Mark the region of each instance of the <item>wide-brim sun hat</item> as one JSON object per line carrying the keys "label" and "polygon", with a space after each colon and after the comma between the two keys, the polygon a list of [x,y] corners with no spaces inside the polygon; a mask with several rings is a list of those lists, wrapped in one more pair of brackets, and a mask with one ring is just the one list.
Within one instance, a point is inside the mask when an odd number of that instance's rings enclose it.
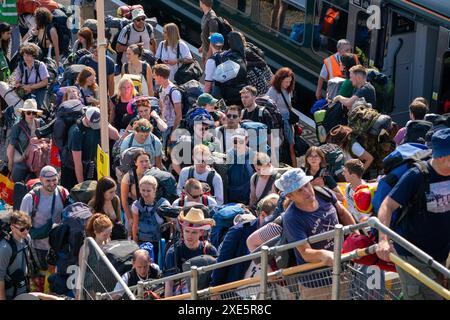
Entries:
{"label": "wide-brim sun hat", "polygon": [[307,176],[303,170],[298,168],[294,168],[296,169],[291,169],[285,172],[280,178],[275,181],[275,186],[281,191],[285,194],[291,193],[301,188],[314,179],[314,176]]}
{"label": "wide-brim sun hat", "polygon": [[17,109],[18,112],[23,112],[30,111],[38,113],[40,116],[43,112],[43,111],[38,109],[36,100],[34,99],[28,99],[26,100],[25,100],[23,105],[22,107]]}
{"label": "wide-brim sun hat", "polygon": [[183,228],[193,229],[198,230],[208,230],[215,225],[215,221],[209,218],[205,218],[202,210],[198,208],[190,208],[186,214],[185,210],[181,211],[178,217],[178,219]]}

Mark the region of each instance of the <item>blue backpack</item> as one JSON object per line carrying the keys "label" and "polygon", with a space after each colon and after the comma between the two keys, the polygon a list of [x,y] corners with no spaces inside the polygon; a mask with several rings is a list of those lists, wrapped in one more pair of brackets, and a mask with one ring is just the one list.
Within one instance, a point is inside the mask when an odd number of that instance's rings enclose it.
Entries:
{"label": "blue backpack", "polygon": [[146,210],[146,209],[141,200],[138,201],[137,207],[139,211],[139,227],[138,236],[140,241],[151,242],[158,242],[161,238],[161,233],[160,226],[156,219],[156,211],[162,204],[166,199],[161,197],[154,205],[150,211]]}
{"label": "blue backpack", "polygon": [[210,214],[215,221],[216,225],[212,228],[210,238],[211,244],[217,248],[222,242],[229,228],[233,226],[233,221],[236,215],[245,213],[243,208],[235,203],[231,203],[218,207]]}
{"label": "blue backpack", "polygon": [[250,179],[254,172],[254,170],[250,162],[250,156],[248,152],[245,156],[245,163],[241,164],[237,163],[237,154],[233,151],[233,164],[227,164],[228,186],[228,202],[232,202],[239,203],[248,204],[250,195]]}
{"label": "blue backpack", "polygon": [[194,108],[189,110],[186,114],[183,125],[181,126],[188,130],[191,134],[194,133],[194,127],[195,121],[209,121],[214,124],[214,120],[210,113],[204,108],[200,107],[196,107]]}
{"label": "blue backpack", "polygon": [[[375,215],[377,215],[382,202],[401,178],[409,169],[415,166],[419,168],[422,172],[426,173],[423,165],[424,161],[430,158],[432,150],[423,144],[413,143],[406,143],[399,146],[383,160],[383,166],[386,174],[378,183],[377,191],[375,193],[372,203]],[[396,210],[393,215],[393,220],[397,224],[400,222],[399,215],[403,210]],[[423,187],[428,188],[425,184]]]}
{"label": "blue backpack", "polygon": [[249,142],[249,146],[252,150],[265,153],[269,151],[267,140],[267,125],[261,123],[248,120],[243,120],[241,123],[241,128],[245,129],[248,133]]}

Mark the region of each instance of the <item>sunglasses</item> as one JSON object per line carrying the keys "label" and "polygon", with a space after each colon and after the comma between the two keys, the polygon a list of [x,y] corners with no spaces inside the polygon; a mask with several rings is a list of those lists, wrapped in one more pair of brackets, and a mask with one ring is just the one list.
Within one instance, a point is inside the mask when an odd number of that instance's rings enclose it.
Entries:
{"label": "sunglasses", "polygon": [[234,139],[234,143],[235,145],[240,144],[245,144],[245,140],[239,139]]}
{"label": "sunglasses", "polygon": [[136,128],[136,131],[143,133],[148,133],[152,130],[150,129],[152,128],[144,126],[140,126]]}
{"label": "sunglasses", "polygon": [[27,231],[31,229],[31,227],[26,226],[28,227],[23,227],[19,228],[18,226],[14,225],[13,226],[21,232],[24,232],[26,229]]}
{"label": "sunglasses", "polygon": [[235,119],[239,118],[239,115],[233,114],[227,114],[227,118],[230,119]]}
{"label": "sunglasses", "polygon": [[139,17],[141,18],[137,18],[133,21],[141,22],[139,21],[145,21],[145,18],[143,17]]}
{"label": "sunglasses", "polygon": [[199,194],[200,195],[195,195],[195,196],[192,194],[186,191],[186,194],[190,196],[191,198],[196,199],[201,198],[199,197],[203,196],[203,193]]}
{"label": "sunglasses", "polygon": [[26,115],[32,115],[36,116],[37,114],[37,112],[29,111],[25,112]]}

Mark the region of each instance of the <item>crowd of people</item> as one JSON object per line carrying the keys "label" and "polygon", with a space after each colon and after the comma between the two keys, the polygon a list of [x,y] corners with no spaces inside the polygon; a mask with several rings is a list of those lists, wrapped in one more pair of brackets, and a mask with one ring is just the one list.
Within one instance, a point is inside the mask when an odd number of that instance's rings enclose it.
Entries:
{"label": "crowd of people", "polygon": [[[2,128],[7,149],[4,172],[14,184],[14,211],[10,210],[0,242],[0,300],[12,299],[30,290],[29,279],[36,270],[48,270],[51,293],[79,298],[79,292],[57,282],[57,277],[68,280],[68,265],[80,265],[92,258],[82,246],[64,256],[64,244],[55,229],[66,224],[71,216],[83,217],[82,237],[92,237],[101,249],[111,241],[134,241],[138,247],[132,254],[132,268],[120,276],[129,287],[141,281],[172,275],[184,271],[187,265],[221,262],[257,251],[264,243],[278,237],[292,243],[333,229],[336,224],[349,225],[365,221],[373,215],[444,265],[450,254],[450,133],[448,115],[429,115],[427,100],[419,96],[410,105],[410,121],[401,129],[387,116],[377,112],[377,93],[368,79],[368,69],[360,64],[348,40],[339,40],[336,53],[326,59],[319,77],[316,96],[319,101],[325,92],[326,112],[333,123],[321,145],[301,149],[301,122],[295,109],[295,75],[289,67],[283,67],[272,73],[261,50],[217,16],[212,7],[213,0],[199,0],[202,13],[200,63],[195,60],[175,23],[164,24],[163,40],[157,43],[154,29],[142,7],[121,7],[116,18],[126,22],[110,40],[106,59],[108,114],[101,114],[99,107],[99,65],[95,23],[88,23],[93,10],[84,9],[85,24],[75,34],[70,48],[60,47],[64,37],[58,30],[56,13],[43,5],[31,13],[21,13],[19,19],[0,22],[0,58],[7,61],[7,77],[1,79],[8,89],[2,94]],[[394,182],[376,209],[362,209],[355,194],[390,175],[384,158],[396,152],[404,157],[403,146],[431,151],[420,165],[410,165]],[[199,289],[256,276],[262,268],[251,260],[215,270],[203,276]],[[293,264],[320,262],[327,266],[333,266],[334,239],[298,246],[294,251]],[[439,299],[438,294],[398,268],[404,299]],[[97,147],[100,143],[100,120],[108,117],[108,132],[110,144],[110,176],[98,177]],[[395,252],[422,272],[443,285],[449,284],[430,267],[396,244]],[[377,256],[388,263],[394,248],[386,234],[371,234],[370,241],[379,242]],[[186,280],[165,282],[163,297],[189,292]],[[44,294],[35,293],[40,299],[60,299]],[[330,84],[333,80],[340,85],[337,90]],[[404,162],[415,163],[411,154]],[[118,282],[113,291],[124,289]],[[11,102],[10,92],[19,99]],[[20,30],[21,37],[11,36]]]}

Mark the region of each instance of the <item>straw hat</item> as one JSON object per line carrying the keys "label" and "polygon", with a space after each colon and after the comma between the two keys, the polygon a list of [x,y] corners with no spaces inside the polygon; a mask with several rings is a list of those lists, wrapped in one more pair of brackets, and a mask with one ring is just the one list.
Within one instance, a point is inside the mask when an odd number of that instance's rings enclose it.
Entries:
{"label": "straw hat", "polygon": [[178,217],[180,224],[184,227],[195,229],[208,230],[213,226],[215,226],[215,221],[212,219],[208,219],[204,217],[204,214],[202,210],[198,208],[190,208],[186,215],[183,209]]}
{"label": "straw hat", "polygon": [[43,112],[43,111],[38,109],[36,100],[34,99],[28,99],[24,101],[23,107],[17,109],[17,111],[21,113],[22,112],[31,111],[39,113],[37,114],[42,114]]}

